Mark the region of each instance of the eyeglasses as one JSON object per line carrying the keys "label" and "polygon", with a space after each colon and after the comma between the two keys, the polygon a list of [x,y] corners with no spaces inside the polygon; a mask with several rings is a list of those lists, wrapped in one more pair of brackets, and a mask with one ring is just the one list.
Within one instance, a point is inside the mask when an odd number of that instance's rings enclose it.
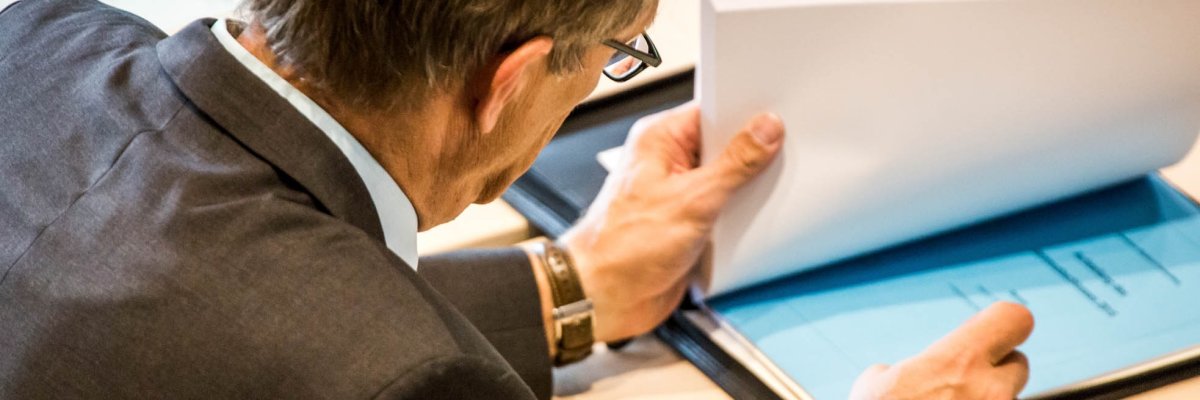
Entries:
{"label": "eyeglasses", "polygon": [[634,39],[624,43],[613,40],[606,40],[602,43],[619,51],[610,60],[604,70],[606,76],[616,82],[626,82],[649,67],[657,67],[663,62],[655,45],[645,32]]}

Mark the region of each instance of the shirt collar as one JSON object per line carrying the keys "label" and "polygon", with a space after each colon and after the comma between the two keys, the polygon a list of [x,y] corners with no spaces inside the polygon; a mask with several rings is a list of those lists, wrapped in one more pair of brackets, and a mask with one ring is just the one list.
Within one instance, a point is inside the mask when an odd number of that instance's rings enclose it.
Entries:
{"label": "shirt collar", "polygon": [[360,143],[339,123],[317,104],[260,61],[239,44],[229,30],[230,21],[220,18],[211,28],[218,41],[233,57],[282,97],[326,135],[348,159],[364,183],[377,210],[387,247],[413,268],[417,269],[417,216],[412,203],[400,187]]}

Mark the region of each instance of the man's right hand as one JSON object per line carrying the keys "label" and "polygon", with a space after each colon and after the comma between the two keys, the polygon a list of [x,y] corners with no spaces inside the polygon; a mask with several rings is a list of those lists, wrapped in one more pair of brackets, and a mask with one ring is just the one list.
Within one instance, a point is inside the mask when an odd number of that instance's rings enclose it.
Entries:
{"label": "man's right hand", "polygon": [[855,400],[866,399],[1014,399],[1024,387],[1028,379],[1029,370],[1027,357],[1014,349],[1027,339],[1033,328],[1033,317],[1027,309],[1017,304],[1002,302],[993,305],[973,317],[956,330],[938,341],[918,355],[891,366],[877,365],[870,368],[859,377],[855,384],[850,397]]}

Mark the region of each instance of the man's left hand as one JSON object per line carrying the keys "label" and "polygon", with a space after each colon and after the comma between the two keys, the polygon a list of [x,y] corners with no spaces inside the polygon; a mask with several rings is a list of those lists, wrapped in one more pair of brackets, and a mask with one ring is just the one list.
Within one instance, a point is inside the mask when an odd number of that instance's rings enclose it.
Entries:
{"label": "man's left hand", "polygon": [[561,239],[573,256],[584,290],[595,305],[595,339],[604,342],[619,340],[647,332],[662,322],[679,303],[692,281],[694,269],[706,246],[717,215],[734,191],[765,169],[782,146],[784,129],[779,117],[768,114],[759,115],[734,137],[718,159],[706,166],[698,166],[701,139],[698,108],[689,104],[642,119],[631,130],[622,162],[610,175],[595,202],[583,219]]}

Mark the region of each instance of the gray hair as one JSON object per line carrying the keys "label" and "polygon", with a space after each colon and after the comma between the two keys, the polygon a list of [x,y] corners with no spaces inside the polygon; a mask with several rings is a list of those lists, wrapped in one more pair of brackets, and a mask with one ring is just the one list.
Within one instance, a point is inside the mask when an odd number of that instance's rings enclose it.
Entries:
{"label": "gray hair", "polygon": [[431,90],[451,87],[464,81],[498,54],[512,50],[533,37],[546,35],[555,39],[555,47],[550,56],[550,68],[556,73],[578,69],[586,50],[601,40],[611,38],[658,4],[656,0],[253,0],[245,0],[243,8],[253,20],[265,29],[267,42],[279,64],[294,69],[312,89],[332,95],[352,106],[390,109],[417,103]]}

